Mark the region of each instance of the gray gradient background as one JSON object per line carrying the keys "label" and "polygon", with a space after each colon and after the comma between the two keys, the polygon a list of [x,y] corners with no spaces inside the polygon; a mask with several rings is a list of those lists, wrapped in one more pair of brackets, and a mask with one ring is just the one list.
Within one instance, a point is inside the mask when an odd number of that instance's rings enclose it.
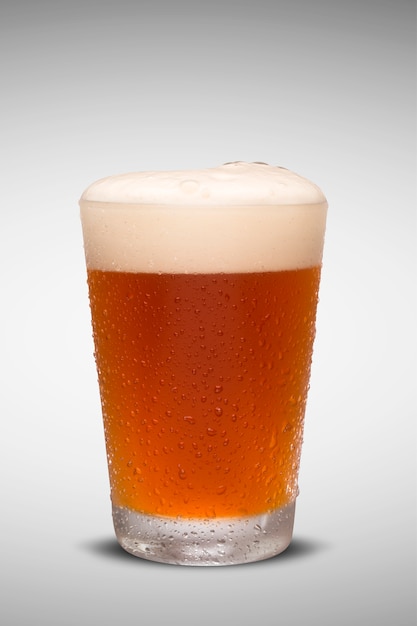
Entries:
{"label": "gray gradient background", "polygon": [[[0,538],[1,580],[0,622],[5,625],[222,624],[408,626],[415,623],[415,263],[415,3],[407,0],[298,0],[243,2],[110,1],[80,2],[2,0],[0,11],[1,81],[1,185],[2,361],[0,460],[2,499]],[[94,364],[77,200],[85,187],[99,177],[131,170],[206,167],[233,160],[260,160],[286,166],[315,181],[326,193],[330,205],[317,333],[293,545],[283,555],[262,563],[224,568],[182,568],[141,561],[122,552],[115,543],[111,521],[104,444]]]}

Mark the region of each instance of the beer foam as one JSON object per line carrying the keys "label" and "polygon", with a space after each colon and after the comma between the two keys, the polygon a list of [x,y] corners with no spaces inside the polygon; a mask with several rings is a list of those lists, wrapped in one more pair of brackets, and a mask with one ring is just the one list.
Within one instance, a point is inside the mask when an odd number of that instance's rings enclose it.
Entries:
{"label": "beer foam", "polygon": [[138,172],[113,176],[99,180],[87,188],[80,201],[87,266],[91,269],[138,272],[184,273],[255,272],[281,270],[314,266],[321,263],[327,204],[325,197],[318,187],[306,179],[284,168],[265,164],[236,162],[209,169],[166,172]]}
{"label": "beer foam", "polygon": [[223,203],[237,205],[268,205],[317,204],[325,201],[323,194],[317,186],[304,178],[282,167],[276,167],[261,163],[234,162],[225,164],[219,167],[199,170],[158,172],[136,172],[107,177],[97,181],[87,188],[82,196],[81,201],[144,204],[162,204],[194,206],[198,204],[202,206],[213,206]]}

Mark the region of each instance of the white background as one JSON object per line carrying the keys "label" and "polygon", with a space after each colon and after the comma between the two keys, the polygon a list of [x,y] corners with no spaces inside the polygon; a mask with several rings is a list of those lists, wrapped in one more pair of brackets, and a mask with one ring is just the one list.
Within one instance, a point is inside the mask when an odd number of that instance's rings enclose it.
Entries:
{"label": "white background", "polygon": [[[2,291],[0,464],[2,496],[0,539],[2,597],[0,619],[6,625],[158,624],[292,624],[410,626],[415,623],[415,373],[415,268],[415,8],[412,0],[210,2],[126,1],[79,2],[3,0],[0,11],[2,83],[1,110],[1,203],[0,254]],[[182,568],[141,561],[122,552],[115,542],[111,521],[107,472],[90,326],[78,201],[85,187],[99,177],[133,170],[211,167],[232,160],[263,161],[286,166],[319,184],[330,204],[315,349],[293,545],[283,555],[262,563],[224,568]]]}

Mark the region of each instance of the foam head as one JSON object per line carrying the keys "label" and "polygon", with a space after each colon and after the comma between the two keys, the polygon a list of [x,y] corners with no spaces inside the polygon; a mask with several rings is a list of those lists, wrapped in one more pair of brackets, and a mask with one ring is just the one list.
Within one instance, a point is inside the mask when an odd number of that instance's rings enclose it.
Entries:
{"label": "foam head", "polygon": [[139,172],[108,177],[93,183],[83,194],[80,200],[87,268],[115,271],[177,273],[221,273],[273,271],[315,266],[321,264],[327,205],[326,199],[318,187],[304,178],[286,169],[265,164],[236,162],[210,169],[166,172]]}

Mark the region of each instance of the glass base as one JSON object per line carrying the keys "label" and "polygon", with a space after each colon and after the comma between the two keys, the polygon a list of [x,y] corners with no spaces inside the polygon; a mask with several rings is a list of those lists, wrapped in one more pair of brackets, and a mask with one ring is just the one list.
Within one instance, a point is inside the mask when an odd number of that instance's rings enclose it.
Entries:
{"label": "glass base", "polygon": [[142,514],[129,509],[113,506],[113,521],[118,542],[126,551],[135,556],[158,562],[173,564],[195,566],[217,566],[239,564],[263,560],[274,556],[284,551],[291,541],[295,514],[295,501],[285,507],[266,513],[251,517],[210,519],[194,519],[159,517]]}

